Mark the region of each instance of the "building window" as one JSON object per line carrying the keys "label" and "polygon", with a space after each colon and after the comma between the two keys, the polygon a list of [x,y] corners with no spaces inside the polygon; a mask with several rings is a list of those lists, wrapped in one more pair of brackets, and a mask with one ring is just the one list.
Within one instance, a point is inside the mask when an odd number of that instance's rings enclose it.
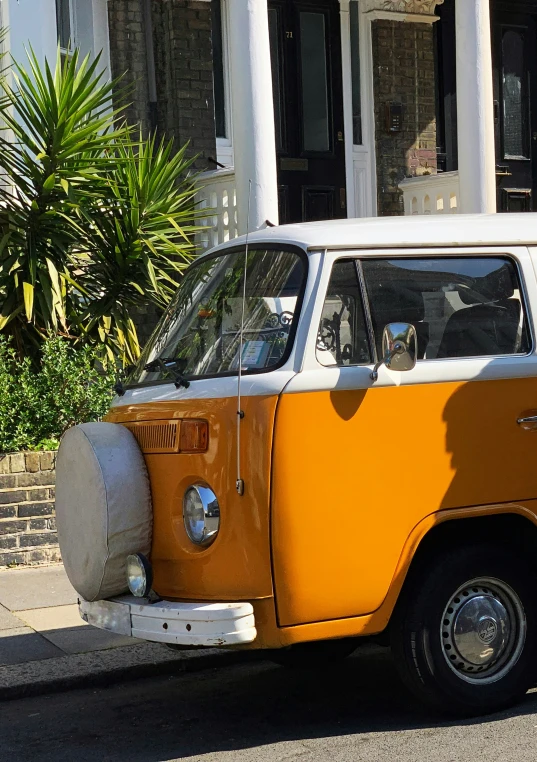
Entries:
{"label": "building window", "polygon": [[72,19],[72,5],[71,0],[56,0],[56,7],[57,29],[58,39],[59,45],[62,51],[67,51],[73,48],[72,30],[73,28]]}
{"label": "building window", "polygon": [[360,45],[360,27],[359,16],[360,10],[358,2],[350,2],[350,24],[351,48],[352,99],[353,119],[353,143],[356,145],[362,145],[363,141],[362,126],[361,87]]}
{"label": "building window", "polygon": [[227,138],[226,119],[226,107],[224,65],[223,29],[222,20],[222,9],[221,0],[212,0],[212,34],[213,56],[214,101],[216,138]]}

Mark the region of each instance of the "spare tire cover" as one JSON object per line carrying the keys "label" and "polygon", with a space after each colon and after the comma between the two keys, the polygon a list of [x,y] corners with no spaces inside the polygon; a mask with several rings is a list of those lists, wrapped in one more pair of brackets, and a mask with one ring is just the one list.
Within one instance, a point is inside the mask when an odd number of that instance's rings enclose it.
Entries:
{"label": "spare tire cover", "polygon": [[62,438],[57,459],[56,482],[56,508],[58,535],[63,562],[70,581],[77,592],[89,602],[118,595],[127,591],[126,562],[128,554],[139,552],[148,555],[151,547],[152,515],[149,479],[142,454],[132,433],[122,425],[109,423],[87,423],[70,428]]}

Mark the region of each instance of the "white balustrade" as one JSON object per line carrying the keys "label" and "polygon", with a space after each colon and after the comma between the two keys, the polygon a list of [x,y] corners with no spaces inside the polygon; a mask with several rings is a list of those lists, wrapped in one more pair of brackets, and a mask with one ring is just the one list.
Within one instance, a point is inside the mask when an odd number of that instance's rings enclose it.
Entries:
{"label": "white balustrade", "polygon": [[205,172],[198,176],[198,183],[199,189],[197,194],[198,208],[208,210],[207,216],[202,218],[198,223],[206,228],[198,233],[197,242],[203,251],[234,238],[238,236],[238,222],[235,177],[234,169],[222,169],[218,170]]}
{"label": "white balustrade", "polygon": [[413,178],[407,178],[398,185],[403,193],[405,215],[431,215],[460,213],[460,189],[458,172],[448,172],[438,174],[421,176]]}

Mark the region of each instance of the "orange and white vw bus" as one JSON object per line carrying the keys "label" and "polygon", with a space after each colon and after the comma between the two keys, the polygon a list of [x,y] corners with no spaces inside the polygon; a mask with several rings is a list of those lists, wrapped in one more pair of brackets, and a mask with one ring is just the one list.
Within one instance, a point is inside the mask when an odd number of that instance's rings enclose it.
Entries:
{"label": "orange and white vw bus", "polygon": [[537,365],[534,318],[537,311],[537,224],[530,214],[335,221],[276,227],[224,244],[197,259],[103,423],[75,427],[64,436],[58,459],[57,513],[61,547],[68,575],[81,595],[81,614],[86,621],[115,632],[181,647],[202,646],[267,649],[281,663],[306,665],[348,656],[363,638],[375,636],[390,644],[404,682],[423,700],[451,711],[470,715],[497,709],[520,699],[535,678],[537,639]]}

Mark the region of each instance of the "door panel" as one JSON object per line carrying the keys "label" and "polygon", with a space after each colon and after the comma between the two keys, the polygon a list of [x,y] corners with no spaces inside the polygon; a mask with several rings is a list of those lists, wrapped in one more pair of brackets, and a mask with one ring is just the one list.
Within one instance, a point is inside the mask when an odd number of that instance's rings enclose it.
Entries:
{"label": "door panel", "polygon": [[300,11],[299,15],[300,23],[300,55],[302,118],[302,152],[325,153],[330,152],[330,120],[328,90],[328,75],[326,22],[325,13]]}
{"label": "door panel", "polygon": [[274,577],[279,622],[281,626],[361,615],[375,611],[385,598],[406,539],[421,518],[441,509],[512,502],[537,497],[537,470],[535,466],[536,433],[525,431],[515,423],[523,411],[537,409],[537,385],[534,378],[506,380],[444,383],[359,390],[284,394],[278,404],[273,455],[272,528]]}
{"label": "door panel", "polygon": [[303,186],[303,199],[304,219],[309,220],[314,220],[331,219],[334,215],[334,210],[336,205],[335,192],[334,188],[329,187],[325,188],[319,187]]}
{"label": "door panel", "polygon": [[496,151],[498,196],[497,202],[499,212],[537,211],[536,194],[537,190],[536,177],[537,121],[536,109],[537,77],[537,60],[534,54],[537,43],[537,15],[533,13],[514,12],[503,3],[497,3],[493,8],[493,47]]}
{"label": "door panel", "polygon": [[345,166],[339,1],[332,0],[270,0],[269,5],[269,26],[271,47],[278,170],[278,180],[280,188],[280,223],[346,217],[345,181]]}
{"label": "door panel", "polygon": [[[518,425],[519,418],[533,418],[537,409],[537,378],[518,378],[536,372],[520,270],[511,256],[452,256],[336,258],[331,269],[315,349],[319,368],[303,386],[298,375],[283,394],[277,409],[273,461],[272,522],[273,565],[278,615],[281,626],[370,614],[379,608],[386,597],[408,536],[425,517],[442,510],[526,501],[537,497],[537,434]],[[412,323],[417,331],[419,363],[413,371],[401,374],[382,369],[378,383],[371,387],[369,375],[375,353],[382,357],[382,336],[386,325],[393,322]],[[534,289],[536,282],[525,251],[517,255],[528,288]],[[501,368],[515,378],[500,380],[490,373]]]}
{"label": "door panel", "polygon": [[504,27],[501,31],[502,45],[501,55],[503,67],[502,78],[503,159],[530,159],[529,112],[529,85],[526,68],[526,53],[528,29]]}

